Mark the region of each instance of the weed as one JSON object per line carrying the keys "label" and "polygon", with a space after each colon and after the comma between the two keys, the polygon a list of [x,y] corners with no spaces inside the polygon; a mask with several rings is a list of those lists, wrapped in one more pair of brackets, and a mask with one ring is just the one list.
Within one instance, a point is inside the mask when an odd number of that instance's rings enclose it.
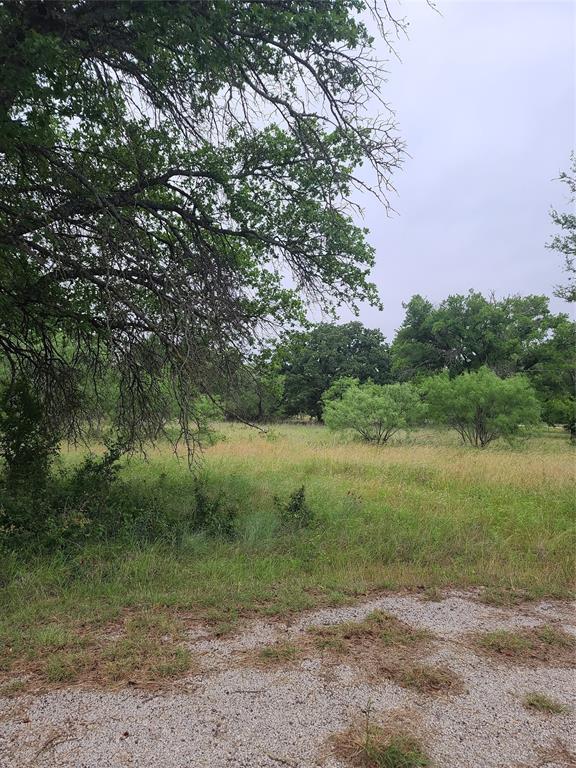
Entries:
{"label": "weed", "polygon": [[301,649],[296,645],[288,643],[276,643],[276,644],[262,648],[258,654],[258,658],[261,662],[268,663],[279,663],[293,661],[300,655]]}
{"label": "weed", "polygon": [[533,692],[524,696],[523,701],[524,706],[528,709],[544,713],[555,714],[562,714],[570,710],[568,707],[551,699],[543,693]]}
{"label": "weed", "polygon": [[283,503],[276,497],[275,502],[279,510],[281,525],[288,529],[293,529],[306,528],[312,523],[314,516],[313,512],[306,500],[305,487],[301,486],[291,494],[287,502]]}
{"label": "weed", "polygon": [[432,764],[419,741],[410,733],[395,730],[391,730],[368,723],[364,728],[353,727],[344,733],[337,735],[333,741],[337,757],[359,768],[426,768]]}
{"label": "weed", "polygon": [[194,515],[194,526],[196,530],[204,530],[210,535],[218,538],[231,539],[235,536],[235,525],[237,514],[237,509],[225,501],[224,494],[220,493],[212,499],[207,492],[205,485],[202,481],[197,480],[194,489],[195,504]]}

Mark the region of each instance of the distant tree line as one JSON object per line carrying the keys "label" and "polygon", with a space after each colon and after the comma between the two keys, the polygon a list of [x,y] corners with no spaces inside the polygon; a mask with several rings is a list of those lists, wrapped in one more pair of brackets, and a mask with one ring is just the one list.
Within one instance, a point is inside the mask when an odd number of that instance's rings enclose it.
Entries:
{"label": "distant tree line", "polygon": [[240,384],[233,392],[218,392],[227,417],[260,422],[299,416],[323,420],[327,393],[340,381],[354,380],[358,385],[420,384],[434,375],[441,374],[449,381],[462,375],[486,369],[503,381],[521,375],[538,400],[543,421],[549,424],[561,424],[575,434],[576,324],[565,314],[552,314],[546,296],[515,296],[498,299],[472,291],[464,295],[452,295],[437,305],[417,294],[405,306],[405,318],[390,345],[379,330],[366,328],[358,321],[343,324],[321,323],[288,335],[257,354],[241,369]]}

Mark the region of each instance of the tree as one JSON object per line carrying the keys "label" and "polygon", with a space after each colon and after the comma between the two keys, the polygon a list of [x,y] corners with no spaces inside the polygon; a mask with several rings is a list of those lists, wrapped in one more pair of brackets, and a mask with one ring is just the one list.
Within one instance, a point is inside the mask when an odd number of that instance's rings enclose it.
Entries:
{"label": "tree", "polygon": [[486,298],[478,292],[470,291],[467,295],[451,295],[437,306],[420,296],[414,296],[406,306],[406,316],[391,346],[393,372],[403,379],[423,376],[446,369],[453,376],[463,372],[477,370],[485,364],[504,377],[523,370],[526,357],[536,345],[544,341],[555,322],[555,316],[549,312],[547,296],[508,297],[500,300]]}
{"label": "tree", "polygon": [[564,269],[567,274],[567,284],[556,288],[555,295],[569,302],[576,302],[576,214],[573,209],[576,202],[576,153],[571,155],[571,170],[560,174],[560,180],[567,185],[570,193],[570,202],[572,206],[572,211],[567,213],[560,213],[554,208],[551,213],[552,222],[561,229],[562,233],[554,237],[548,247],[561,253],[564,257]]}
{"label": "tree", "polygon": [[324,408],[324,421],[329,428],[335,430],[350,430],[360,435],[362,439],[380,445],[385,443],[399,430],[408,429],[421,421],[425,411],[417,389],[409,383],[398,383],[386,385],[379,385],[371,383],[361,384],[349,380],[343,389],[338,386],[338,381],[334,385],[340,392],[340,397],[334,396],[334,392],[328,391]]}
{"label": "tree", "polygon": [[359,321],[341,325],[324,323],[316,326],[309,331],[292,334],[287,344],[280,346],[277,353],[280,367],[285,377],[284,407],[287,415],[307,414],[318,419],[322,418],[322,395],[338,378],[355,377],[361,382],[371,380],[376,383],[389,382],[390,370],[389,348],[382,333],[376,329],[367,329]]}
{"label": "tree", "polygon": [[485,366],[476,371],[464,373],[451,379],[446,372],[429,379],[422,385],[431,419],[455,429],[464,441],[478,448],[483,448],[497,438],[511,439],[520,434],[527,428],[538,423],[540,415],[540,405],[534,391],[526,377],[518,375],[503,380]]}
{"label": "tree", "polygon": [[[283,0],[156,2],[81,0],[4,0],[0,9],[0,343],[14,396],[26,380],[40,399],[48,428],[55,434],[77,433],[83,426],[83,384],[91,382],[97,400],[99,376],[114,368],[119,388],[114,422],[128,444],[156,436],[165,424],[165,399],[176,399],[183,436],[192,439],[195,398],[228,372],[229,358],[242,354],[262,328],[302,320],[302,295],[329,310],[341,302],[378,301],[375,288],[367,279],[374,253],[351,217],[353,188],[370,187],[384,203],[389,176],[400,161],[403,147],[385,110],[375,121],[362,115],[367,100],[379,96],[385,70],[373,57],[372,40],[358,13],[372,6],[359,0]],[[373,183],[354,174],[363,161],[373,168]],[[396,22],[385,14],[378,19],[383,33]],[[296,288],[292,290],[282,282],[288,273]]]}
{"label": "tree", "polygon": [[542,343],[533,349],[531,356],[526,362],[527,374],[542,404],[542,419],[550,425],[563,425],[569,432],[572,440],[576,440],[576,324],[564,315],[560,315],[551,336]]}
{"label": "tree", "polygon": [[268,353],[261,353],[245,364],[241,366],[227,388],[224,397],[224,408],[227,418],[240,420],[252,423],[259,422],[269,422],[277,420],[283,415],[284,378],[275,365],[270,361]]}

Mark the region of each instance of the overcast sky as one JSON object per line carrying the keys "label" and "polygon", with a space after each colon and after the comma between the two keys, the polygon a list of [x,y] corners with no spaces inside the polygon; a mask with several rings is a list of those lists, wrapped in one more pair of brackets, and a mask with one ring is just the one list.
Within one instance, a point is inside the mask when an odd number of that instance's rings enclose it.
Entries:
{"label": "overcast sky", "polygon": [[[384,312],[362,307],[360,318],[368,327],[380,327],[390,340],[403,318],[402,303],[417,292],[437,302],[451,293],[463,293],[472,288],[501,295],[551,292],[562,278],[561,255],[544,248],[554,231],[549,215],[550,205],[568,209],[566,190],[556,179],[560,171],[568,168],[570,151],[575,148],[575,56],[576,2],[547,0],[538,2],[455,0],[437,3],[441,16],[420,0],[402,3],[402,12],[410,21],[409,39],[397,42],[401,62],[390,61],[385,98],[395,108],[400,129],[411,156],[394,179],[399,194],[390,200],[398,213],[387,219],[376,201],[364,198],[365,222],[378,255],[374,277],[384,303]],[[569,305],[557,299],[551,303],[556,311],[568,311]]]}

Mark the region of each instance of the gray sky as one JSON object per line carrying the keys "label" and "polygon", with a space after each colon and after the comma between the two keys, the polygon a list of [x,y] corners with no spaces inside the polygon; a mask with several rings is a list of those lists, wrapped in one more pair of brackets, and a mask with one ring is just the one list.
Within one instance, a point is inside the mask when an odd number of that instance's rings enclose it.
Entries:
{"label": "gray sky", "polygon": [[[397,42],[401,62],[389,61],[390,76],[384,95],[395,111],[410,156],[394,181],[399,195],[390,199],[397,213],[387,219],[376,202],[365,197],[365,224],[370,230],[369,240],[377,250],[377,265],[373,275],[384,303],[384,312],[363,306],[359,320],[370,327],[380,327],[390,340],[404,317],[402,303],[418,292],[436,302],[452,293],[464,293],[470,288],[502,295],[537,293],[552,294],[553,286],[562,280],[561,255],[544,248],[554,231],[549,215],[550,205],[567,209],[567,191],[556,179],[560,171],[568,168],[570,151],[575,148],[575,57],[576,3],[568,1],[514,2],[458,0],[437,3],[441,16],[420,0],[402,3],[401,11],[410,21],[410,39]],[[551,301],[555,311],[568,311],[569,306],[558,299]],[[342,320],[352,317],[343,311]]]}

